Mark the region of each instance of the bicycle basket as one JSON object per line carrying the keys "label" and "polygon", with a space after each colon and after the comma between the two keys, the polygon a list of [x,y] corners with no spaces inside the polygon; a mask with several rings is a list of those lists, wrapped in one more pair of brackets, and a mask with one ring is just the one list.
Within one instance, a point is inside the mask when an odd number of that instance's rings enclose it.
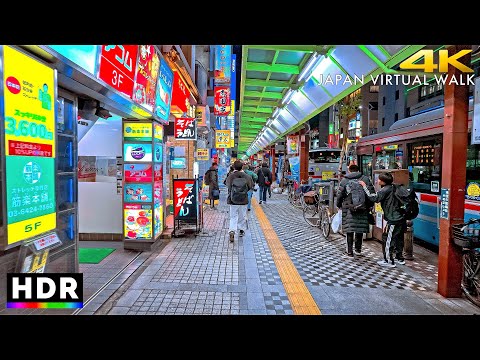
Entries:
{"label": "bicycle basket", "polygon": [[309,205],[313,205],[317,204],[318,201],[318,197],[315,191],[309,191],[304,194],[304,200],[305,204]]}
{"label": "bicycle basket", "polygon": [[464,248],[480,248],[480,219],[471,220],[466,223],[456,224],[452,226],[453,230],[453,239],[455,244]]}

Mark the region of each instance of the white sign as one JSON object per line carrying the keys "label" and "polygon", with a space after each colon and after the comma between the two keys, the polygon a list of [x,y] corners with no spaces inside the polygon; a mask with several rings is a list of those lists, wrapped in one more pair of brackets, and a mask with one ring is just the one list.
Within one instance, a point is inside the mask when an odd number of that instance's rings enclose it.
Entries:
{"label": "white sign", "polygon": [[472,129],[472,133],[471,144],[480,144],[480,77],[475,78],[475,84],[474,107],[473,118]]}
{"label": "white sign", "polygon": [[382,222],[383,218],[382,213],[378,212],[376,212],[376,227],[381,228],[382,230],[383,226],[383,220]]}
{"label": "white sign", "polygon": [[61,244],[61,242],[56,233],[55,232],[44,236],[34,241],[33,243],[37,251],[44,249],[48,247],[52,247],[52,246],[57,244]]}

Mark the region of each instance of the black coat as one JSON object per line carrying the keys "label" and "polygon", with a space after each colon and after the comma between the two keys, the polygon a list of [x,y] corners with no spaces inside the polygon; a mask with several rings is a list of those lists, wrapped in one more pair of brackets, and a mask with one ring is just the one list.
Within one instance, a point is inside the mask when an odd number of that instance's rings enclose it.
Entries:
{"label": "black coat", "polygon": [[[258,177],[257,183],[261,186],[265,187],[266,186],[271,186],[272,182],[272,173],[269,168],[268,166],[261,166],[256,173]],[[270,183],[270,185],[266,185],[265,182],[265,181],[267,178]]]}
{"label": "black coat", "polygon": [[214,199],[214,197],[212,193],[213,190],[219,190],[218,175],[218,169],[215,169],[211,168],[205,173],[205,177],[209,177],[209,192],[208,199]]}
{"label": "black coat", "polygon": [[[359,172],[354,172],[346,175],[341,181],[336,194],[337,198],[337,207],[342,209],[342,232],[345,233],[353,232],[358,233],[368,233],[369,231],[368,215],[369,210],[361,210],[353,212],[348,208],[347,199],[346,187],[350,179],[355,179],[364,181],[368,189],[372,192],[374,192],[374,188],[369,178]],[[374,204],[367,202],[367,203],[367,208]],[[367,196],[364,197],[368,200]]]}

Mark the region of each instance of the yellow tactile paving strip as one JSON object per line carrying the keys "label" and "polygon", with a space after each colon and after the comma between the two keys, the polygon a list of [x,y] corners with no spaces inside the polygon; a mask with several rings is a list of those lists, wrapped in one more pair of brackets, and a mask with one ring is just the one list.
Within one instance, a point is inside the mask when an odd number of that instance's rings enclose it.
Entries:
{"label": "yellow tactile paving strip", "polygon": [[294,314],[299,315],[321,315],[321,312],[308,289],[294,265],[287,252],[281,243],[276,233],[261,207],[255,198],[252,198],[252,204],[269,247],[274,261],[292,307]]}

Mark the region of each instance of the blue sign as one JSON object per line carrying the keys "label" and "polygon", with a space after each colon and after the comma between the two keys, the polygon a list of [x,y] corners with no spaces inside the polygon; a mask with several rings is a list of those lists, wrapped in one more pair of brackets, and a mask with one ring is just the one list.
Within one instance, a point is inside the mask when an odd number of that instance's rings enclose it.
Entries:
{"label": "blue sign", "polygon": [[162,119],[168,122],[168,118],[170,114],[171,99],[173,83],[173,72],[165,61],[161,58],[160,65],[160,69],[157,84],[155,106],[155,114]]}
{"label": "blue sign", "polygon": [[153,200],[152,191],[152,184],[128,183],[126,183],[124,187],[124,202],[130,202],[128,203],[137,202],[143,203],[147,202],[151,202]]}
{"label": "blue sign", "polygon": [[217,152],[218,153],[216,148],[212,148],[210,149],[211,151],[211,158],[214,158],[212,157],[217,156]]}
{"label": "blue sign", "polygon": [[299,184],[300,182],[300,157],[298,156],[294,157],[291,157],[289,160],[290,168],[292,176]]}
{"label": "blue sign", "polygon": [[395,156],[397,157],[399,157],[403,156],[403,150],[398,150],[395,152]]}
{"label": "blue sign", "polygon": [[155,143],[154,161],[154,162],[159,163],[163,162],[163,147],[161,143]]}
{"label": "blue sign", "polygon": [[231,45],[215,45],[215,54],[214,75],[214,79],[216,84],[226,84],[230,83],[231,75]]}
{"label": "blue sign", "polygon": [[51,48],[71,61],[87,71],[92,74],[96,74],[95,69],[97,60],[98,50],[99,45],[47,45]]}
{"label": "blue sign", "polygon": [[171,168],[174,169],[185,169],[186,167],[186,159],[184,158],[173,158],[175,159],[171,160]]}
{"label": "blue sign", "polygon": [[446,219],[450,218],[449,217],[449,189],[447,188],[442,188],[441,191],[441,210],[440,217]]}
{"label": "blue sign", "polygon": [[175,156],[175,154],[174,147],[169,147],[169,160],[174,160]]}
{"label": "blue sign", "polygon": [[[231,76],[231,80],[230,85],[231,83],[230,89],[231,87],[230,98],[232,100],[236,100],[236,54],[232,54],[232,59]],[[235,110],[233,109],[232,111],[234,112]]]}

